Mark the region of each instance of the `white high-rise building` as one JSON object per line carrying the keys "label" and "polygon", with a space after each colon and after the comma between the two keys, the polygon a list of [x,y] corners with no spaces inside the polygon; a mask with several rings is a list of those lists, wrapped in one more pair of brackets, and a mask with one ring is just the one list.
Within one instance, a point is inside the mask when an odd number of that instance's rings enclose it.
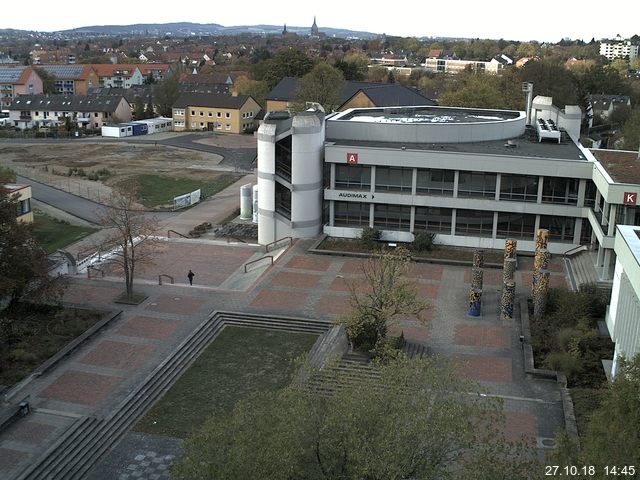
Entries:
{"label": "white high-rise building", "polygon": [[629,40],[624,40],[619,36],[614,40],[604,41],[600,43],[600,55],[604,56],[610,60],[617,58],[627,58],[630,60],[638,57],[638,44],[634,44]]}

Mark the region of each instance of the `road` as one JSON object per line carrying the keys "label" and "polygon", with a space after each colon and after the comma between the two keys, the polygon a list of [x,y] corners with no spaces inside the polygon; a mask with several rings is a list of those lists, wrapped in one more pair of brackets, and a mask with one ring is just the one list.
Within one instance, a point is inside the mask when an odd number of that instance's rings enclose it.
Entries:
{"label": "road", "polygon": [[[95,225],[99,223],[97,212],[101,209],[101,204],[66,192],[38,182],[26,177],[18,176],[16,178],[17,183],[25,183],[31,185],[33,198],[55,207],[81,219],[89,222]],[[160,220],[166,219],[176,215],[176,212],[149,212],[149,216],[154,216]]]}

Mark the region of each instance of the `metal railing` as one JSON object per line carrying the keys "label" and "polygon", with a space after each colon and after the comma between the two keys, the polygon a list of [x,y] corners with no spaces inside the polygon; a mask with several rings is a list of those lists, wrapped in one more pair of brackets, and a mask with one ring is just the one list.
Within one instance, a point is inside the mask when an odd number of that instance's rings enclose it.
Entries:
{"label": "metal railing", "polygon": [[249,262],[244,265],[244,273],[247,273],[247,267],[252,264],[254,264],[260,261],[268,258],[269,260],[270,258],[270,264],[273,265],[274,261],[274,259],[272,255],[267,255],[254,260]]}
{"label": "metal railing", "polygon": [[170,229],[169,228],[167,235],[168,238],[171,238],[170,234],[173,233],[183,238],[189,238],[189,237],[185,235],[180,233],[180,232]]}
{"label": "metal railing", "polygon": [[585,251],[589,248],[585,245],[579,245],[579,246],[571,248],[563,253],[563,259],[566,259],[567,257],[572,255],[580,251]]}
{"label": "metal railing", "polygon": [[91,276],[91,271],[94,270],[100,272],[102,278],[105,275],[104,270],[92,266],[88,266],[87,269],[87,276],[90,280]]}
{"label": "metal railing", "polygon": [[169,279],[171,284],[174,284],[174,277],[167,274],[162,274],[158,275],[158,283],[159,285],[163,285],[162,278],[165,277]]}
{"label": "metal railing", "polygon": [[283,237],[270,243],[266,245],[265,246],[265,253],[269,253],[269,247],[273,246],[283,241],[287,240],[289,241],[289,245],[292,245],[294,239],[290,236],[286,236],[288,237]]}

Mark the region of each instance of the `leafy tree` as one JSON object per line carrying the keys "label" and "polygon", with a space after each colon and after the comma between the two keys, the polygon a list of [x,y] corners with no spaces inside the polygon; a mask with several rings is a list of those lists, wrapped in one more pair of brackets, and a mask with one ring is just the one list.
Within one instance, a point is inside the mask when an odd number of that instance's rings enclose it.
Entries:
{"label": "leafy tree", "polygon": [[[465,392],[478,391],[478,386],[457,378],[443,359],[423,358],[411,360],[401,357],[384,366],[379,366],[375,375],[363,375],[349,382],[336,368],[326,368],[321,372],[310,370],[306,380],[274,392],[259,392],[237,403],[232,413],[208,419],[201,429],[185,441],[185,455],[172,467],[172,477],[180,480],[199,479],[288,479],[292,480],[339,479],[350,480],[403,479],[510,478],[527,479],[540,470],[535,461],[517,452],[532,452],[507,443],[495,427],[500,423],[499,402]],[[506,477],[501,470],[514,476]]]}
{"label": "leafy tree", "polygon": [[622,133],[624,140],[624,149],[629,150],[638,150],[640,146],[640,107],[636,106],[632,111],[630,117],[625,123],[622,129]]}
{"label": "leafy tree", "polygon": [[350,55],[346,55],[343,59],[336,62],[335,67],[341,70],[345,79],[349,81],[362,81],[366,78],[368,71],[368,58],[362,54],[352,54]]}
{"label": "leafy tree", "polygon": [[180,95],[179,86],[179,73],[176,72],[172,75],[166,76],[161,82],[157,83],[153,86],[153,97],[158,107],[160,115],[171,118],[173,105]]}
{"label": "leafy tree", "polygon": [[341,97],[341,93],[344,83],[344,78],[340,70],[325,63],[319,63],[314,67],[312,71],[305,75],[298,84],[295,94],[297,104],[304,106],[305,102],[316,102],[321,104],[327,112],[331,112],[342,103]]}
{"label": "leafy tree", "polygon": [[[18,206],[17,195],[12,194],[2,186],[5,180],[0,179],[0,303],[6,303],[6,309],[9,313],[16,308],[20,302],[27,301],[34,303],[57,301],[61,296],[64,284],[59,277],[50,277],[48,273],[51,264],[45,251],[35,239],[31,224],[16,221],[16,213]],[[10,324],[2,324],[5,329],[11,329]]]}
{"label": "leafy tree", "polygon": [[611,478],[605,475],[604,466],[615,466],[620,468],[626,465],[634,465],[636,470],[632,477],[638,474],[638,466],[637,461],[640,456],[640,436],[638,436],[638,425],[640,425],[640,353],[630,360],[621,357],[618,360],[619,364],[616,376],[606,389],[600,406],[591,414],[584,432],[580,435],[580,446],[565,436],[560,436],[559,449],[551,456],[551,460],[561,465],[576,465],[580,464],[597,466],[595,475],[590,478],[602,479]]}
{"label": "leafy tree", "polygon": [[303,52],[295,48],[281,49],[270,59],[265,62],[261,77],[255,77],[256,79],[265,81],[270,90],[285,77],[302,77],[311,71],[313,67],[313,61]]}
{"label": "leafy tree", "polygon": [[360,236],[360,241],[363,246],[368,249],[371,250],[375,249],[378,245],[381,235],[381,231],[372,227],[367,226],[362,229]]}
{"label": "leafy tree", "polygon": [[377,348],[381,348],[380,342],[384,342],[389,327],[399,315],[409,315],[421,320],[427,304],[418,298],[414,283],[405,278],[411,268],[409,252],[401,247],[394,250],[376,255],[365,262],[363,268],[364,279],[361,284],[353,283],[349,285],[349,296],[351,311],[337,321],[344,324],[348,337],[355,347],[363,351],[374,353]]}
{"label": "leafy tree", "polygon": [[137,267],[152,263],[157,245],[154,241],[153,235],[157,230],[157,220],[150,216],[136,204],[137,192],[135,186],[130,185],[127,190],[115,191],[99,213],[99,223],[108,233],[101,237],[100,242],[97,246],[100,251],[113,253],[108,260],[119,268],[124,276],[126,297],[130,299],[134,298],[133,283]]}
{"label": "leafy tree", "polygon": [[43,85],[43,93],[48,94],[52,94],[56,93],[55,82],[55,77],[51,74],[41,67],[33,67],[38,76],[41,78]]}
{"label": "leafy tree", "polygon": [[145,115],[145,118],[154,118],[155,116],[155,112],[153,102],[153,97],[149,96],[144,115]]}
{"label": "leafy tree", "polygon": [[560,59],[545,59],[539,60],[532,60],[526,63],[522,69],[522,81],[534,82],[534,94],[552,97],[554,104],[562,108],[567,105],[574,105],[578,104],[578,98],[576,94],[575,83],[575,78],[571,72],[566,70],[563,63]]}
{"label": "leafy tree", "polygon": [[136,120],[140,120],[145,118],[145,106],[143,98],[140,96],[136,96],[134,102],[134,116]]}
{"label": "leafy tree", "polygon": [[381,83],[385,82],[388,76],[388,72],[387,69],[381,66],[375,66],[368,69],[367,77],[367,81],[375,83]]}
{"label": "leafy tree", "polygon": [[510,70],[500,76],[472,72],[465,72],[456,76],[449,85],[446,91],[441,94],[438,100],[440,104],[461,107],[509,109],[523,109],[525,100],[521,90],[521,84],[516,73]]}
{"label": "leafy tree", "polygon": [[265,97],[269,92],[267,85],[264,81],[252,80],[249,79],[245,76],[240,76],[236,81],[233,87],[238,94],[248,95],[254,98],[264,109],[266,104]]}

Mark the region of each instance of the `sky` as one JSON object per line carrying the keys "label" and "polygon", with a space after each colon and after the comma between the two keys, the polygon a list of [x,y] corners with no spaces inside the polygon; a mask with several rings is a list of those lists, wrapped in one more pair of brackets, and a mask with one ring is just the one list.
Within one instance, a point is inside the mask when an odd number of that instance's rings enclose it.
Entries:
{"label": "sky", "polygon": [[569,0],[538,2],[486,0],[415,1],[407,0],[396,3],[378,0],[360,1],[329,0],[315,1],[287,0],[272,2],[249,0],[237,2],[212,2],[208,0],[188,0],[184,3],[167,0],[152,4],[144,1],[95,4],[80,2],[69,8],[62,8],[60,3],[49,0],[33,0],[28,3],[31,14],[24,14],[22,2],[10,2],[2,8],[0,27],[44,31],[53,31],[93,25],[125,25],[137,23],[159,23],[180,22],[215,23],[227,26],[263,24],[310,27],[315,14],[320,31],[325,27],[342,28],[401,36],[487,38],[525,41],[532,40],[554,42],[567,38],[588,40],[614,37],[619,33],[624,39],[640,32],[640,6],[636,0],[621,0],[615,3],[615,11],[605,15],[605,4],[591,0]]}

